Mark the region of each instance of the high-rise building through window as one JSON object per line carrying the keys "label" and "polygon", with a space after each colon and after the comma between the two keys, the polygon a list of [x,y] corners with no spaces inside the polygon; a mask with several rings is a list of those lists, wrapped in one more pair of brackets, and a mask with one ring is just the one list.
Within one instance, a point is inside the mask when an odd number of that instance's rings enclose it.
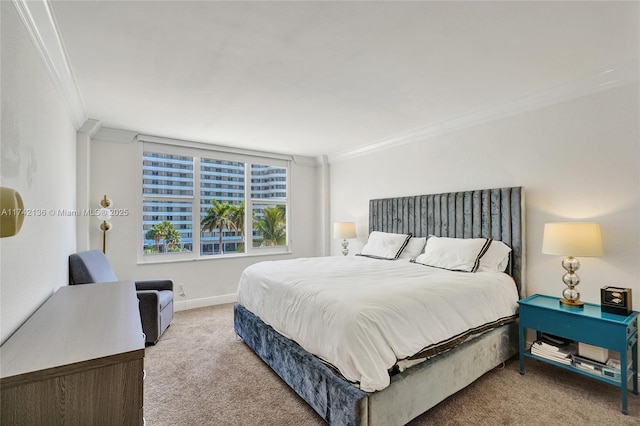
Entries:
{"label": "high-rise building through window", "polygon": [[[247,252],[245,244],[249,243],[251,247],[274,246],[286,246],[287,167],[259,164],[255,162],[246,162],[215,159],[204,156],[190,156],[144,150],[142,159],[143,165],[142,184],[143,206],[142,228],[143,250],[145,254],[180,253],[193,253],[199,256]],[[250,214],[245,213],[246,205],[250,205]],[[250,186],[245,185],[250,178]],[[246,224],[247,217],[250,223]]]}

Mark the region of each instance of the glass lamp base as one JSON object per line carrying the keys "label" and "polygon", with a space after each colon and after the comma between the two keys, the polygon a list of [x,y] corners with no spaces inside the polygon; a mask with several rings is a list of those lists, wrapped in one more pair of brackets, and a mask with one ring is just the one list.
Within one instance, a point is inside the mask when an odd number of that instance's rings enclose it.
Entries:
{"label": "glass lamp base", "polygon": [[349,244],[347,240],[345,239],[344,238],[341,244],[343,248],[342,250],[342,254],[345,256],[347,255],[349,251],[348,248],[348,244]]}
{"label": "glass lamp base", "polygon": [[576,273],[580,266],[580,262],[576,258],[569,256],[563,260],[562,266],[567,272],[563,277],[563,281],[567,287],[562,292],[563,297],[560,301],[560,305],[575,308],[583,308],[584,302],[580,301],[580,294],[576,289],[576,288],[580,282],[580,278]]}

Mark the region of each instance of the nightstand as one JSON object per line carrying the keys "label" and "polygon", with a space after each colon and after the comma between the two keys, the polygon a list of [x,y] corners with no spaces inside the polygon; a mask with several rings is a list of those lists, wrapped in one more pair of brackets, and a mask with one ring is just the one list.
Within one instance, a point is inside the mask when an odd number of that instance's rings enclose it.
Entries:
{"label": "nightstand", "polygon": [[[633,380],[633,393],[638,395],[638,312],[634,311],[628,316],[615,315],[601,312],[600,305],[587,303],[581,308],[568,307],[560,305],[559,298],[536,294],[519,301],[519,337],[520,373],[524,374],[524,357],[529,357],[617,386],[621,389],[622,413],[627,414],[627,392],[629,378]],[[605,348],[620,353],[620,361],[621,367],[619,380],[614,378],[585,371],[570,364],[564,364],[534,355],[529,349],[525,350],[526,328],[558,336],[575,341]],[[631,377],[628,377],[628,352],[631,348]]]}

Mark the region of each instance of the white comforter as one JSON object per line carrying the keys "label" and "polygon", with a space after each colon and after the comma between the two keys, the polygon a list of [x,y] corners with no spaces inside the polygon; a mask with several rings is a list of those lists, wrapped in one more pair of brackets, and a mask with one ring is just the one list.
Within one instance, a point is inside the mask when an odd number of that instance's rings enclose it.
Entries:
{"label": "white comforter", "polygon": [[358,256],[336,257],[338,256],[261,262],[246,268],[241,277],[238,290],[238,302],[281,334],[297,342],[307,351],[334,365],[347,380],[360,383],[360,388],[365,391],[383,390],[390,382],[388,371],[397,361],[412,356],[424,348],[476,327],[517,313],[517,288],[511,277],[503,273],[486,272],[476,273],[453,272],[412,263],[407,260],[385,261]]}

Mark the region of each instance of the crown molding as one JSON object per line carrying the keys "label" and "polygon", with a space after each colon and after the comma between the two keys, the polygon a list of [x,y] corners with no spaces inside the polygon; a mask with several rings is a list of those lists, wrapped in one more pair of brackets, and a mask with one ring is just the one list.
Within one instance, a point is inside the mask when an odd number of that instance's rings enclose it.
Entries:
{"label": "crown molding", "polygon": [[88,134],[90,138],[93,138],[101,128],[101,124],[99,120],[89,119],[85,121],[85,123],[76,131],[79,133],[84,133]]}
{"label": "crown molding", "polygon": [[54,16],[48,0],[12,0],[15,6],[54,85],[61,95],[76,131],[80,129],[88,119],[82,98],[74,75]]}
{"label": "crown molding", "polygon": [[318,167],[322,166],[326,164],[326,156],[313,156],[293,155],[293,159],[294,163],[300,166],[311,167]]}
{"label": "crown molding", "polygon": [[100,126],[96,131],[93,137],[93,139],[109,142],[121,143],[126,144],[136,141],[138,136],[138,133],[132,131],[124,130],[102,127]]}
{"label": "crown molding", "polygon": [[519,114],[624,85],[638,81],[639,75],[639,63],[637,59],[627,63],[591,74],[577,80],[501,104],[477,110],[464,115],[400,133],[386,138],[379,139],[352,149],[342,151],[328,155],[328,162],[332,164],[369,154],[374,152],[396,147],[406,144],[421,141],[448,133]]}

